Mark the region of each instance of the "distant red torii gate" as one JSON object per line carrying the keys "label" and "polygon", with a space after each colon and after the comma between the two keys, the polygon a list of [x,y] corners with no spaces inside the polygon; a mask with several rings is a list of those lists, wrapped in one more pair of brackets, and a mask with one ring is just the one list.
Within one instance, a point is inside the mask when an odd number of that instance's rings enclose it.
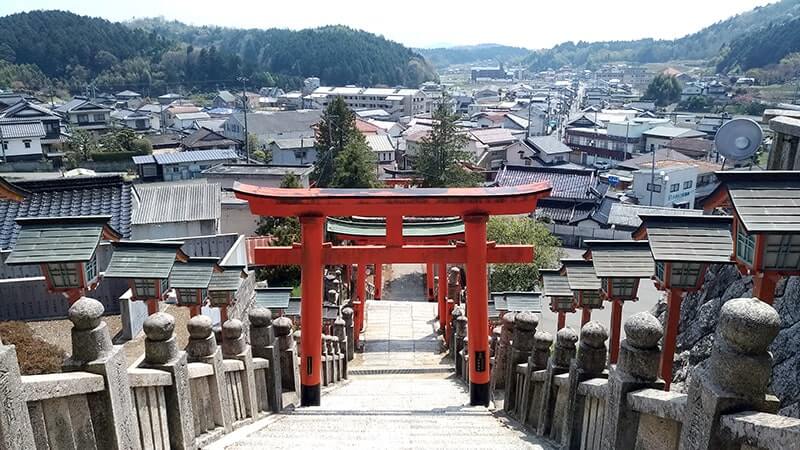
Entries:
{"label": "distant red torii gate", "polygon": [[[283,189],[245,185],[237,182],[233,188],[237,198],[248,201],[252,213],[263,216],[300,217],[302,243],[287,247],[250,246],[250,260],[257,265],[301,265],[301,308],[301,406],[320,405],[320,369],[323,287],[323,266],[358,263],[367,264],[379,260],[389,263],[466,263],[467,280],[468,346],[470,366],[470,403],[477,406],[489,404],[488,300],[487,263],[520,263],[533,261],[534,249],[528,245],[497,245],[486,241],[486,225],[489,215],[527,214],[534,210],[538,199],[549,195],[551,187],[548,182],[512,187],[493,188],[353,189]],[[324,242],[325,220],[329,216],[386,217],[386,245],[336,246]],[[428,217],[459,216],[465,223],[465,242],[454,245],[404,245],[402,230],[403,216]]]}

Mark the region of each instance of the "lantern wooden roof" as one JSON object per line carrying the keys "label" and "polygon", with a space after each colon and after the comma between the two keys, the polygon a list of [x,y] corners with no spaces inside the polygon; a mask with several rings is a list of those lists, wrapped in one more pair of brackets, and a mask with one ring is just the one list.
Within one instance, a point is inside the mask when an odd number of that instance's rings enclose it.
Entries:
{"label": "lantern wooden roof", "polygon": [[176,259],[186,261],[188,257],[180,250],[184,242],[142,241],[121,241],[113,243],[113,253],[109,264],[104,274],[105,278],[152,279],[168,279]]}
{"label": "lantern wooden roof", "polygon": [[255,288],[255,301],[258,306],[260,306],[272,309],[288,309],[290,302],[290,296],[292,291],[292,287],[267,287],[263,288]]}
{"label": "lantern wooden roof", "polygon": [[179,263],[174,265],[170,274],[170,287],[180,289],[208,289],[214,271],[217,266],[218,257],[196,257],[191,259],[184,263]]}
{"label": "lantern wooden roof", "polygon": [[541,312],[541,302],[542,292],[509,291],[507,292],[492,292],[491,296],[498,310],[517,312],[524,311],[537,312]]}
{"label": "lantern wooden roof", "polygon": [[603,278],[649,278],[654,274],[655,266],[649,243],[645,240],[636,241],[632,240],[589,240],[584,242],[588,245],[596,276]]}
{"label": "lantern wooden roof", "polygon": [[566,274],[569,288],[574,291],[589,291],[601,289],[601,282],[595,273],[592,261],[581,259],[562,259],[563,269]]}
{"label": "lantern wooden roof", "polygon": [[721,182],[719,190],[727,190],[728,197],[739,219],[747,232],[768,233],[800,233],[800,171],[727,171],[714,173]]}
{"label": "lantern wooden roof", "polygon": [[550,297],[572,297],[573,294],[571,290],[566,276],[561,273],[561,269],[540,269],[539,272],[542,278],[543,292],[544,295]]}
{"label": "lantern wooden roof", "polygon": [[[301,297],[291,297],[288,302],[288,306],[285,311],[285,315],[288,315],[300,317],[301,315]],[[323,320],[335,320],[339,315],[339,307],[335,305],[325,304],[323,306]]]}
{"label": "lantern wooden roof", "polygon": [[642,214],[642,225],[633,233],[636,238],[648,238],[653,259],[658,262],[693,262],[722,264],[727,263],[732,263],[733,246],[731,232],[732,216],[688,216],[652,215]]}
{"label": "lantern wooden roof", "polygon": [[91,259],[101,239],[118,240],[120,235],[107,224],[111,216],[77,216],[71,217],[19,218],[15,221],[22,227],[15,246],[4,263],[11,265],[16,265],[69,262],[85,262]]}
{"label": "lantern wooden roof", "polygon": [[209,292],[222,291],[230,291],[234,292],[238,290],[242,283],[243,279],[247,277],[247,275],[244,270],[245,266],[224,266],[221,271],[217,271],[213,272],[208,286]]}

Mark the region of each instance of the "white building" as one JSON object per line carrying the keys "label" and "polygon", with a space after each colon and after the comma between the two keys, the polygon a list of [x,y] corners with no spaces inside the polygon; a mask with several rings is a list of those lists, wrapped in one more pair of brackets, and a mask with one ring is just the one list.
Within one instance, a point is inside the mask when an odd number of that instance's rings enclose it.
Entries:
{"label": "white building", "polygon": [[370,135],[365,135],[366,142],[374,153],[375,159],[379,164],[387,164],[395,162],[395,157],[396,147],[393,141],[388,135],[380,134],[372,134]]}
{"label": "white building", "polygon": [[382,109],[389,113],[394,119],[403,116],[412,116],[425,113],[426,107],[426,96],[420,89],[392,88],[364,88],[352,86],[340,87],[330,87],[326,86],[315,89],[308,97],[312,107],[322,109],[326,107],[334,97],[342,97],[347,105],[353,110],[362,109]]}
{"label": "white building", "polygon": [[45,129],[41,121],[36,120],[28,121],[23,121],[18,119],[7,119],[5,120],[0,120],[0,142],[2,142],[2,160],[37,160],[44,157],[41,141],[46,135]]}
{"label": "white building", "polygon": [[674,164],[661,167],[657,164],[655,171],[650,168],[639,169],[633,173],[633,182],[632,187],[634,196],[638,199],[641,205],[664,207],[672,207],[693,209],[696,195],[696,185],[698,170],[696,166],[689,164]]}

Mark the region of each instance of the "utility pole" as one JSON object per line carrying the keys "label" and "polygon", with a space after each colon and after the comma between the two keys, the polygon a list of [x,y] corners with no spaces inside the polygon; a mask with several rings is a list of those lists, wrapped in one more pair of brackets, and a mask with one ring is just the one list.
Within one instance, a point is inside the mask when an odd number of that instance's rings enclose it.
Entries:
{"label": "utility pole", "polygon": [[242,82],[242,86],[243,90],[242,94],[243,108],[244,132],[244,143],[246,159],[246,164],[250,164],[250,151],[248,141],[249,137],[247,115],[248,104],[246,92],[246,82],[250,80],[243,76],[236,79]]}
{"label": "utility pole", "polygon": [[655,186],[654,182],[655,178],[656,162],[656,153],[655,149],[653,149],[652,154],[652,167],[651,176],[650,195],[649,206],[653,206],[653,195]]}

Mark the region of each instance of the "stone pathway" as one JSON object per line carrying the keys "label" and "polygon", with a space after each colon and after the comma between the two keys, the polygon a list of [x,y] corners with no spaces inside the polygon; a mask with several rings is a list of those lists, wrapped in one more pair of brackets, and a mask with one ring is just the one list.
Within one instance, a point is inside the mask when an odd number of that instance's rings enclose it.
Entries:
{"label": "stone pathway", "polygon": [[486,408],[469,406],[467,388],[455,379],[447,360],[438,354],[438,343],[434,330],[435,303],[368,301],[365,352],[357,356],[350,367],[351,373],[349,382],[324,394],[321,407],[301,408],[265,419],[266,425],[259,430],[237,440],[225,448],[234,449],[270,448],[275,449],[321,448],[330,449],[496,449],[548,449],[552,447],[525,432],[501,413]]}

